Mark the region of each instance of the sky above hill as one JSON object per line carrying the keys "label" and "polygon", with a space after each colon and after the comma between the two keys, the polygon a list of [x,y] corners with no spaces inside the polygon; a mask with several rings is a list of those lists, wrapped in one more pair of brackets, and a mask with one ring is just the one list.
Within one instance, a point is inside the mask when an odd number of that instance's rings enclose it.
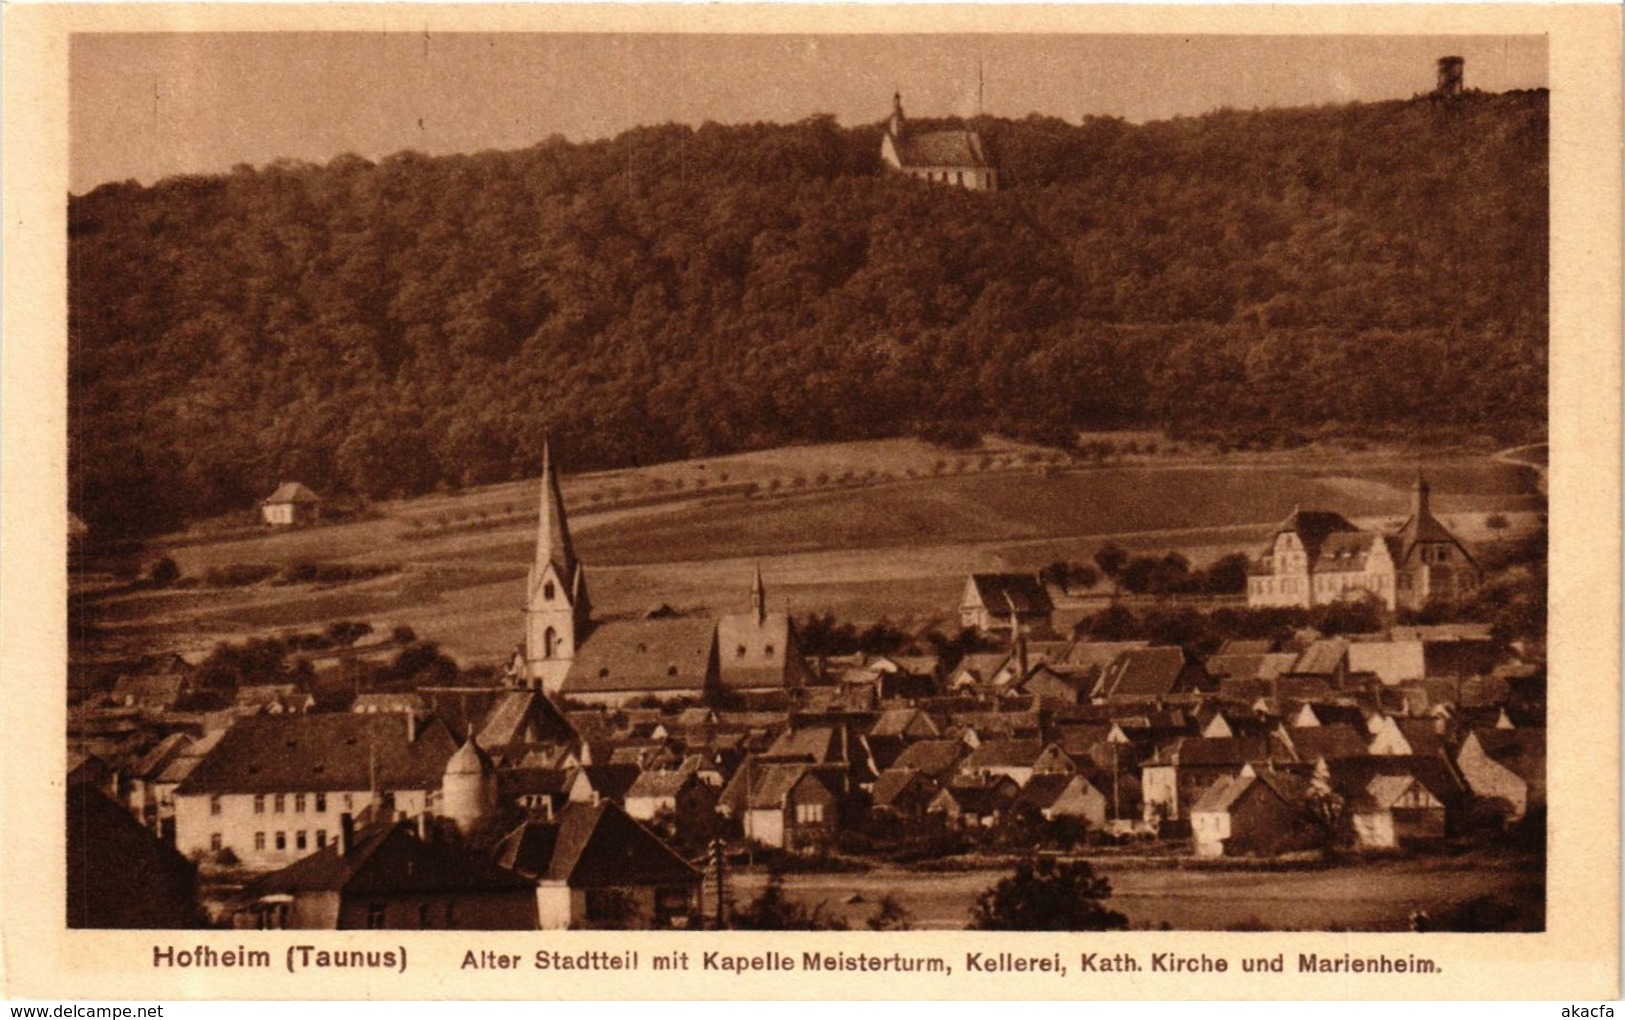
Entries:
{"label": "sky above hill", "polygon": [[172,33],[74,35],[70,49],[70,189],[79,194],[110,180],[152,181],[178,173],[211,173],[288,158],[323,163],[344,152],[375,159],[410,148],[431,155],[526,147],[556,134],[576,141],[611,136],[633,125],[671,122],[792,122],[823,112],[848,125],[881,121],[898,90],[911,116],[1049,114],[1073,122],[1095,114],[1143,122],[1231,107],[1242,109],[1405,98],[1433,88],[1437,56],[1465,56],[1467,86],[1494,92],[1547,86],[1547,46],[1543,37],[1390,36],[952,35],[745,35],[460,33]]}

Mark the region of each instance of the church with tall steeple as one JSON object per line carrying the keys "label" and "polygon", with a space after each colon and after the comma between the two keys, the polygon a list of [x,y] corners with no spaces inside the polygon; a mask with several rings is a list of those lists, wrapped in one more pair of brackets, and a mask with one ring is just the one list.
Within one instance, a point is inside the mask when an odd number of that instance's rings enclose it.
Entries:
{"label": "church with tall steeple", "polygon": [[573,547],[558,475],[549,444],[545,445],[535,557],[526,582],[524,662],[512,670],[513,680],[533,689],[586,702],[612,704],[640,698],[700,698],[721,691],[751,694],[803,686],[809,677],[787,613],[771,611],[761,569],[756,567],[750,588],[751,612],[716,617],[678,614],[654,617],[594,619],[587,591],[586,572]]}
{"label": "church with tall steeple", "polygon": [[539,520],[534,562],[529,571],[526,606],[525,675],[531,686],[553,693],[562,686],[591,618],[584,568],[575,555],[559,484],[552,461],[550,443],[544,443]]}

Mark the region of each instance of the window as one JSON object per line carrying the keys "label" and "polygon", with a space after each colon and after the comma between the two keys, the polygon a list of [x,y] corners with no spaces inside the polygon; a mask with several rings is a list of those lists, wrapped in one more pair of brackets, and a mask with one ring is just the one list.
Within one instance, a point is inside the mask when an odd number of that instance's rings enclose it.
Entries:
{"label": "window", "polygon": [[211,815],[220,815],[222,811],[221,797],[218,795],[211,795],[209,799],[209,811]]}
{"label": "window", "polygon": [[223,838],[221,833],[212,833],[210,837],[210,847],[211,851],[218,852],[223,848]]}
{"label": "window", "polygon": [[545,631],[543,645],[543,653],[545,658],[551,658],[555,656],[558,648],[558,636],[556,631],[550,627]]}
{"label": "window", "polygon": [[823,804],[819,803],[797,803],[796,808],[796,820],[798,824],[809,825],[822,824],[824,819]]}
{"label": "window", "polygon": [[743,658],[747,655],[747,647],[743,644],[737,645],[736,653],[736,657]]}
{"label": "window", "polygon": [[327,844],[327,834],[325,830],[316,830],[316,845],[318,849],[325,848]]}
{"label": "window", "polygon": [[294,804],[294,811],[297,813],[304,813],[306,809],[306,794],[300,793],[295,795]]}
{"label": "window", "polygon": [[279,793],[274,796],[274,809],[275,813],[284,813],[286,808],[284,794]]}
{"label": "window", "polygon": [[956,171],[956,183],[962,187],[964,183],[964,175],[963,171]]}
{"label": "window", "polygon": [[771,659],[775,655],[775,650],[773,644],[767,644],[764,649],[764,656]]}
{"label": "window", "polygon": [[550,602],[554,599],[555,589],[553,582],[549,581],[544,584],[543,591],[543,599]]}
{"label": "window", "polygon": [[318,813],[325,813],[327,809],[326,806],[326,794],[319,792],[314,795],[315,805],[315,811]]}
{"label": "window", "polygon": [[257,851],[263,851],[266,846],[266,833],[262,831],[254,833],[254,849]]}
{"label": "window", "polygon": [[277,832],[275,835],[275,849],[278,851],[285,851],[287,847],[286,840],[286,836],[285,832]]}
{"label": "window", "polygon": [[255,814],[261,814],[265,813],[265,794],[256,794],[254,798],[254,805],[253,810]]}
{"label": "window", "polygon": [[295,848],[300,851],[307,850],[307,834],[305,830],[298,830],[295,835]]}
{"label": "window", "polygon": [[384,928],[385,918],[385,906],[381,903],[368,903],[367,908],[366,921],[368,930],[379,930]]}

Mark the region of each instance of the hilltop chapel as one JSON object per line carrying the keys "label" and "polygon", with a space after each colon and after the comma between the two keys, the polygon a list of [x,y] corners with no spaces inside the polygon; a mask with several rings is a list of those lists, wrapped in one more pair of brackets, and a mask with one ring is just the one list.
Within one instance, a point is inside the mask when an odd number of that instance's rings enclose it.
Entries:
{"label": "hilltop chapel", "polygon": [[980,191],[997,191],[997,171],[987,159],[980,135],[976,131],[962,130],[914,131],[906,123],[900,93],[894,95],[894,109],[888,121],[881,145],[881,162],[890,171],[903,173],[914,178]]}
{"label": "hilltop chapel", "polygon": [[750,589],[750,611],[717,617],[653,614],[640,618],[594,620],[589,599],[585,568],[575,554],[558,480],[549,447],[545,446],[536,550],[527,583],[523,663],[513,665],[514,680],[525,686],[581,702],[613,705],[647,697],[701,699],[723,692],[750,695],[800,688],[810,679],[787,612],[769,612],[761,569],[756,569]]}

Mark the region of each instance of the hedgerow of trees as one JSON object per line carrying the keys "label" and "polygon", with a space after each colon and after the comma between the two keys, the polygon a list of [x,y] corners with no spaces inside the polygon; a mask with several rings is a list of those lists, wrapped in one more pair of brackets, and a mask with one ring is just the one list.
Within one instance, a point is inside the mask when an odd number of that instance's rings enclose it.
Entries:
{"label": "hedgerow of trees", "polygon": [[785,444],[918,433],[967,443],[984,426],[1065,445],[1080,429],[1140,425],[1243,442],[1297,432],[1374,433],[1444,427],[1521,437],[1545,422],[1547,299],[1547,95],[1532,92],[1291,110],[1227,112],[1136,126],[1112,118],[975,120],[1001,170],[1002,190],[980,195],[880,174],[877,126],[843,128],[824,116],[789,125],[643,127],[583,145],[553,138],[525,150],[432,158],[408,150],[375,162],[345,154],[321,166],[289,161],[217,175],[107,184],[69,200],[70,472],[73,506],[99,536],[141,535],[250,505],[290,477],[330,495],[378,498],[535,475],[544,434],[575,471]]}

